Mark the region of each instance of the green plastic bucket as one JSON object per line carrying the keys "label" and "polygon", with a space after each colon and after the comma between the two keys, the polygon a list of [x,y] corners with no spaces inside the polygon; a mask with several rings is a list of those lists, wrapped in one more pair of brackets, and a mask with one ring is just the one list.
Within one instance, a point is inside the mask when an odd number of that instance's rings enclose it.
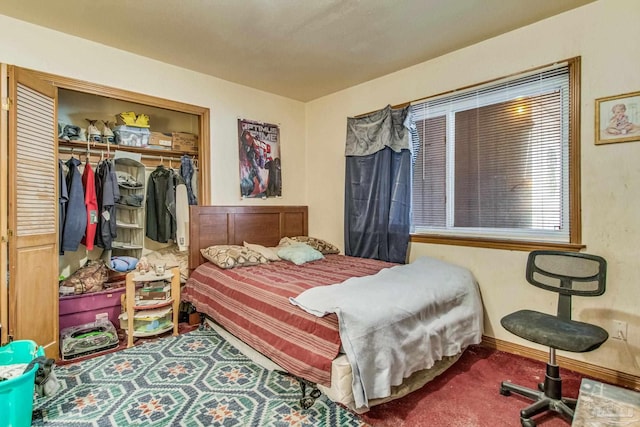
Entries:
{"label": "green plastic bucket", "polygon": [[[34,384],[35,376],[38,367],[35,365],[30,371],[19,376],[4,381],[0,381],[0,415],[0,427],[24,427],[31,426],[34,394]],[[29,363],[37,357],[44,356],[44,351],[42,347],[38,347],[34,341],[28,340],[20,340],[12,342],[5,346],[0,347],[0,365],[9,365],[14,364]]]}

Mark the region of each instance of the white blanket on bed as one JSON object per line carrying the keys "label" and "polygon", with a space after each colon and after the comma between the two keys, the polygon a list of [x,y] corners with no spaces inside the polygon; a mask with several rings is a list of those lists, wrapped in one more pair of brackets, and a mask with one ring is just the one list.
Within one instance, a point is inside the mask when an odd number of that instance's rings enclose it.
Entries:
{"label": "white blanket on bed", "polygon": [[368,407],[368,400],[390,396],[391,387],[402,383],[404,378],[419,370],[431,368],[435,362],[446,356],[452,356],[462,351],[466,346],[481,342],[483,320],[482,305],[477,284],[473,276],[467,269],[428,257],[422,257],[409,264],[385,269],[372,276],[348,279],[343,283],[309,289],[289,301],[319,318],[329,313],[336,313],[339,319],[340,338],[353,370],[353,391],[356,408]]}

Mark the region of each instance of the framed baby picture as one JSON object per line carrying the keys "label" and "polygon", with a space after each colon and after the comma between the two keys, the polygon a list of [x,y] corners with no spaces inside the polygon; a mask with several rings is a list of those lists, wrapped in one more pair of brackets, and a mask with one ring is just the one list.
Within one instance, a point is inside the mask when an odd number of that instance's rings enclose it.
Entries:
{"label": "framed baby picture", "polygon": [[595,145],[634,141],[640,141],[640,92],[636,92],[596,99],[595,104]]}

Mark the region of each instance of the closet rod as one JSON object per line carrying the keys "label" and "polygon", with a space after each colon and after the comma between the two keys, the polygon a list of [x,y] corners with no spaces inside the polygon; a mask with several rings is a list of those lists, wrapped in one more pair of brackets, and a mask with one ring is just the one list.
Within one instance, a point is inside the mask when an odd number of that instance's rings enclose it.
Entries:
{"label": "closet rod", "polygon": [[[77,155],[81,155],[86,154],[87,150],[91,154],[98,156],[108,153],[107,152],[106,148],[94,149],[96,148],[91,148],[88,150],[85,148],[68,147],[64,146],[59,146],[58,149],[60,152],[73,153]],[[182,156],[169,155],[159,152],[156,154],[146,154],[148,153],[141,154],[141,157],[151,160],[160,160],[164,159],[173,161],[180,162]],[[110,150],[109,156],[112,158],[116,150]],[[189,155],[194,161],[197,160],[197,156]]]}

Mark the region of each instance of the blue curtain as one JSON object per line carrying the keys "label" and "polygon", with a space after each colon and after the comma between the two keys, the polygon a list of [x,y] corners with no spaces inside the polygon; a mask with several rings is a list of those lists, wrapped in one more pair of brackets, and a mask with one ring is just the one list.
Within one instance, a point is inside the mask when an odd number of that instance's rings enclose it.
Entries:
{"label": "blue curtain", "polygon": [[359,118],[347,118],[345,194],[345,254],[353,256],[378,259],[393,262],[406,263],[410,229],[411,168],[410,131],[411,123],[409,106],[401,109],[393,109],[388,106],[383,109]]}

